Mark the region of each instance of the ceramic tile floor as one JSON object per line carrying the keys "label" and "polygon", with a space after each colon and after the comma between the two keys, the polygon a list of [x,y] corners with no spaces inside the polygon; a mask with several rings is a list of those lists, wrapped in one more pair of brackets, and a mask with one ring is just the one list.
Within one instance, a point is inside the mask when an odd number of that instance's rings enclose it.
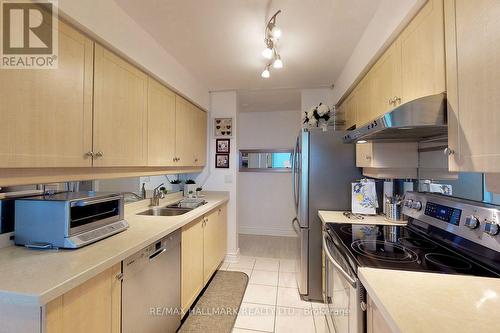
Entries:
{"label": "ceramic tile floor", "polygon": [[270,332],[277,333],[329,333],[322,311],[323,304],[304,301],[299,296],[295,275],[295,265],[294,260],[241,256],[237,263],[223,263],[219,269],[245,272],[249,277],[249,283],[232,333]]}

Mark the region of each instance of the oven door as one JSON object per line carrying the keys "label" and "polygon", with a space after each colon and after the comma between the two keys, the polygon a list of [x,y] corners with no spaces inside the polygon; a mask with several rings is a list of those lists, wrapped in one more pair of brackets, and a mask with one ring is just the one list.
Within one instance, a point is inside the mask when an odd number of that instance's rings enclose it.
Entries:
{"label": "oven door", "polygon": [[92,230],[117,221],[123,220],[123,196],[109,196],[99,198],[71,201],[69,204],[69,217],[68,236],[72,236],[87,231]]}
{"label": "oven door", "polygon": [[323,235],[323,249],[325,257],[326,282],[325,303],[327,303],[328,309],[326,316],[327,323],[331,332],[363,333],[365,328],[364,295],[364,290],[356,276],[346,261],[342,258],[340,253],[326,232]]}

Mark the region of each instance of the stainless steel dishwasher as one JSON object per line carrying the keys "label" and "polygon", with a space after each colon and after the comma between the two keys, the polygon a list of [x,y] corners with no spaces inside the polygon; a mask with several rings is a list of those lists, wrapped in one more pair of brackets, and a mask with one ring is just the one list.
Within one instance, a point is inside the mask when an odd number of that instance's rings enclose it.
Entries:
{"label": "stainless steel dishwasher", "polygon": [[180,229],[135,254],[123,261],[122,306],[122,333],[166,333],[175,332],[180,325],[180,246],[181,238]]}

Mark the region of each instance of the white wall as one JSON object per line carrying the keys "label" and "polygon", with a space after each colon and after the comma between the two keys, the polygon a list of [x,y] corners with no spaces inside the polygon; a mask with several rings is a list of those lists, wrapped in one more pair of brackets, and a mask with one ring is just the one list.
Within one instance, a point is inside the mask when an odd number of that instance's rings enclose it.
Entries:
{"label": "white wall", "polygon": [[390,44],[427,0],[382,0],[377,10],[353,52],[336,81],[332,97],[334,103],[337,103],[340,99],[351,86],[380,55],[386,47]]}
{"label": "white wall", "polygon": [[[291,221],[295,214],[292,199],[291,173],[238,172],[238,213],[239,233],[248,234],[283,236],[296,236],[291,226]],[[297,109],[293,111],[239,113],[239,129],[238,133],[239,149],[264,149],[293,148],[296,136],[300,127],[300,113]]]}
{"label": "white wall", "polygon": [[160,46],[155,40],[132,19],[112,0],[59,0],[59,10],[61,17],[74,24],[105,45],[109,46],[161,80],[182,95],[203,108],[208,109],[209,105],[209,89],[190,73],[175,59]]}
{"label": "white wall", "polygon": [[204,190],[221,191],[228,191],[230,196],[228,207],[228,219],[227,260],[235,260],[239,254],[237,231],[238,230],[237,211],[237,148],[238,144],[236,134],[231,138],[230,147],[230,168],[226,169],[219,169],[215,168],[215,144],[216,140],[213,136],[214,131],[213,122],[213,118],[233,118],[233,133],[238,133],[237,96],[236,91],[227,91],[223,92],[214,92],[210,93],[210,108],[208,120],[208,134],[207,147],[208,154],[207,165],[201,174],[197,175],[196,180],[197,184],[201,185]]}

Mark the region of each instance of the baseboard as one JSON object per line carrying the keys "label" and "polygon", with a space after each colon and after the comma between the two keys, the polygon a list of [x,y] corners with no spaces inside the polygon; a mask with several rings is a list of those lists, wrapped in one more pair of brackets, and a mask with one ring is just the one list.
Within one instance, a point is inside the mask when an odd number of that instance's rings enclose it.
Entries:
{"label": "baseboard", "polygon": [[240,226],[239,229],[239,234],[260,235],[273,236],[296,237],[297,237],[297,234],[292,230],[286,229],[270,228],[254,227]]}
{"label": "baseboard", "polygon": [[240,254],[240,250],[239,247],[235,253],[227,253],[225,257],[225,262],[233,263],[237,263],[239,260]]}
{"label": "baseboard", "polygon": [[15,233],[11,232],[9,233],[1,234],[0,237],[0,249],[6,247],[14,245],[13,239],[12,241],[11,238],[14,234]]}

